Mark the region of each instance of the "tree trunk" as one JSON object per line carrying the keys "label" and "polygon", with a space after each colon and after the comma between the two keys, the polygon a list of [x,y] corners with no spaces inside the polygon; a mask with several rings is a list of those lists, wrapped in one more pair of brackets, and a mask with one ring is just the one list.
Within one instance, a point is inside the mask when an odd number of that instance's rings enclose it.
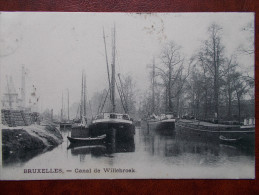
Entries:
{"label": "tree trunk", "polygon": [[218,83],[218,66],[216,60],[214,63],[215,70],[214,81],[214,103],[215,115],[216,115],[215,117],[218,122],[218,120],[219,116],[217,115],[219,114],[218,111],[218,94],[219,90]]}
{"label": "tree trunk", "polygon": [[177,115],[178,116],[179,116],[179,112],[180,102],[180,95],[178,95],[177,98],[177,113],[176,111]]}
{"label": "tree trunk", "polygon": [[166,86],[165,93],[165,110],[167,113],[168,110],[168,106],[169,108],[168,103],[168,86]]}
{"label": "tree trunk", "polygon": [[232,95],[229,87],[228,92],[228,116],[229,120],[232,120]]}
{"label": "tree trunk", "polygon": [[241,121],[241,110],[240,97],[237,92],[238,107],[238,118],[239,124]]}
{"label": "tree trunk", "polygon": [[169,108],[169,112],[172,112],[173,110],[172,100],[171,95],[171,90],[172,80],[171,76],[172,68],[170,63],[169,68],[169,75],[168,90],[168,94]]}
{"label": "tree trunk", "polygon": [[204,118],[207,119],[207,115],[208,105],[208,101],[207,88],[205,90],[205,100],[204,113]]}

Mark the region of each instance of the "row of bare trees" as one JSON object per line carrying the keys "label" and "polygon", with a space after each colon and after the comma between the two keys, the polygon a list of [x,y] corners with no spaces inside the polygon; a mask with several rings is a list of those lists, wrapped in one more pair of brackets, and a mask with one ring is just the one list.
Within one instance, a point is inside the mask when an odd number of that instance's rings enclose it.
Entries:
{"label": "row of bare trees", "polygon": [[[151,96],[151,89],[149,94],[142,98],[140,109],[140,113],[142,117],[147,116],[152,113],[172,112],[179,117],[186,115],[192,115],[196,118],[205,119],[212,118],[215,120],[233,120],[235,119],[240,121],[242,117],[254,116],[254,81],[253,77],[246,76],[241,70],[236,54],[232,54],[231,57],[227,57],[224,45],[222,39],[222,33],[223,29],[218,25],[214,23],[209,26],[207,37],[202,43],[199,50],[195,52],[190,59],[185,59],[181,51],[181,47],[174,42],[170,42],[165,45],[162,50],[159,59],[159,63],[154,64],[150,74],[152,82],[153,93]],[[242,48],[244,51],[248,51],[248,55],[253,55],[251,44],[247,44],[251,46],[248,49]],[[248,42],[254,40],[248,38]]]}

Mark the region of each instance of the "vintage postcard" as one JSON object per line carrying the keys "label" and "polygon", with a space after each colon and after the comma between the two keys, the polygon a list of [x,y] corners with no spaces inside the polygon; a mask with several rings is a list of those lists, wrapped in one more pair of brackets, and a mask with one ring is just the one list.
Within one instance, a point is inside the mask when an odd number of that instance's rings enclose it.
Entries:
{"label": "vintage postcard", "polygon": [[255,178],[255,126],[254,33],[254,13],[66,13],[44,12],[0,12],[0,43],[1,157],[0,180],[81,179],[116,179],[155,178],[159,179],[208,178],[251,179]]}

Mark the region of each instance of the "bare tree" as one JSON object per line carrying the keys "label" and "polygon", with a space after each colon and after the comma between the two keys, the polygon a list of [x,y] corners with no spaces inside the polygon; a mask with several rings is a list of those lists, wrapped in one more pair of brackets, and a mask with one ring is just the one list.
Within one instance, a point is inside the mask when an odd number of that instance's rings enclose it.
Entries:
{"label": "bare tree", "polygon": [[166,111],[168,111],[172,112],[173,110],[173,104],[172,100],[173,94],[173,88],[176,83],[177,79],[179,79],[183,69],[183,65],[184,59],[180,51],[180,46],[176,45],[174,42],[170,42],[166,44],[162,50],[160,58],[162,63],[161,67],[155,66],[158,71],[157,73],[161,78],[165,87],[165,93]]}
{"label": "bare tree", "polygon": [[241,121],[241,101],[243,97],[247,92],[248,90],[248,86],[249,86],[246,81],[241,78],[243,78],[241,73],[240,72],[236,72],[234,76],[235,78],[234,83],[234,87],[235,91],[238,104],[238,119],[240,123]]}
{"label": "bare tree", "polygon": [[247,43],[244,45],[240,45],[238,49],[239,52],[247,55],[254,55],[254,23],[251,22],[249,23],[245,26],[242,29],[242,31],[247,35],[245,35],[247,38]]}
{"label": "bare tree", "polygon": [[230,59],[226,59],[226,61],[224,73],[224,79],[223,77],[224,85],[224,89],[226,93],[227,101],[227,109],[228,107],[227,113],[228,119],[231,120],[232,118],[232,110],[233,92],[235,91],[235,87],[234,86],[236,81],[235,80],[239,78],[236,78],[237,74],[236,67],[237,67],[237,63],[235,57],[232,56]]}
{"label": "bare tree", "polygon": [[206,58],[203,56],[206,55],[202,52],[199,52],[197,56],[196,55],[197,61],[197,66],[201,68],[200,72],[201,72],[200,76],[202,80],[201,85],[200,87],[202,88],[203,104],[203,117],[206,119],[210,113],[209,112],[211,96],[212,92],[213,93],[211,89],[213,88],[213,79],[211,75],[208,67],[206,63]]}
{"label": "bare tree", "polygon": [[[255,23],[251,22],[242,28],[242,31],[247,40],[245,44],[240,45],[237,50],[237,51],[241,56],[244,55],[250,56],[252,58],[254,57],[255,51],[254,33],[254,24]],[[243,75],[244,78],[251,84],[255,82],[254,75],[251,75],[251,72],[247,71],[246,75]],[[254,64],[255,63],[251,64],[250,68],[253,68],[254,66]]]}
{"label": "bare tree", "polygon": [[210,73],[213,78],[214,101],[214,111],[216,119],[218,120],[219,114],[219,102],[220,82],[219,82],[223,72],[222,67],[223,69],[225,57],[224,56],[224,47],[221,42],[221,34],[222,28],[216,24],[214,22],[208,29],[209,38],[204,42],[202,50],[203,56],[202,54],[204,66],[205,65],[206,65]]}
{"label": "bare tree", "polygon": [[[118,89],[120,96],[120,101],[121,105],[125,108],[123,108],[125,112],[131,114],[132,116],[136,114],[136,95],[137,91],[135,87],[135,83],[131,75],[129,75],[129,74],[124,77],[125,76],[120,76],[120,74],[118,74],[118,81],[116,81],[120,83],[118,85]],[[119,105],[118,103],[117,105]],[[123,111],[122,109],[121,111]]]}

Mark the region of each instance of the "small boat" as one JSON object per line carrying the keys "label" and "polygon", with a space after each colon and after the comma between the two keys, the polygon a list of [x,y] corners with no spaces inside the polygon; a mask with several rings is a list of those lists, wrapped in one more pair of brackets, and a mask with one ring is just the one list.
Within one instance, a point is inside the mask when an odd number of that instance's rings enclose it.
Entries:
{"label": "small boat", "polygon": [[68,139],[71,143],[76,144],[95,144],[104,143],[106,138],[106,134],[103,135],[95,137],[79,138],[71,137],[67,136]]}
{"label": "small boat", "polygon": [[221,142],[230,143],[235,143],[239,142],[242,138],[243,137],[233,138],[226,138],[225,136],[221,135],[220,134],[219,138]]}
{"label": "small boat", "polygon": [[[78,108],[77,115],[80,110],[80,117],[73,120],[74,123],[73,124],[71,128],[71,136],[72,138],[83,139],[89,139],[90,135],[89,133],[89,129],[87,124],[86,109],[86,78],[84,70],[82,73],[82,77],[81,96],[81,100]],[[75,142],[85,142],[82,140],[78,140]]]}
{"label": "small boat", "polygon": [[255,144],[255,127],[247,127],[241,126],[235,130],[230,131],[224,130],[225,131],[220,131],[220,135],[219,138],[220,142],[229,143],[229,144],[231,143],[246,146],[254,146]]}
{"label": "small boat", "polygon": [[106,146],[104,145],[98,145],[100,144],[93,145],[89,145],[83,144],[85,145],[81,144],[75,144],[71,143],[67,149],[73,149],[75,152],[75,150],[86,151],[89,153],[90,150],[93,149],[97,148],[98,149],[106,149]]}

